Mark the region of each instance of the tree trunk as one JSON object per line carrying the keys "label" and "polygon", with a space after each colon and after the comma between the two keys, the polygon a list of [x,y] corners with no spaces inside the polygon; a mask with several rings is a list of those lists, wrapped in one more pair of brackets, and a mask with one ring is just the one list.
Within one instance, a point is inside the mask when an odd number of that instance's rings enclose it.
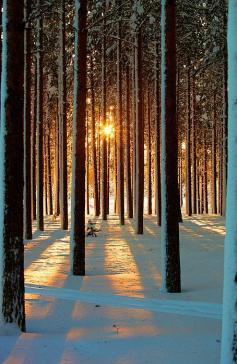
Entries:
{"label": "tree trunk", "polygon": [[60,189],[60,215],[61,227],[64,231],[68,229],[68,190],[67,175],[68,177],[67,168],[67,110],[66,79],[66,46],[65,13],[65,0],[60,0],[60,11],[59,34],[59,151]]}
{"label": "tree trunk", "polygon": [[[125,221],[124,214],[124,149],[123,126],[123,122],[122,99],[122,85],[121,62],[122,62],[121,55],[121,20],[119,19],[118,23],[117,36],[118,37],[117,44],[117,102],[118,106],[117,110],[118,114],[117,118],[118,136],[118,203],[119,211],[120,225],[124,225]],[[121,4],[121,0],[117,0],[118,6],[120,10]],[[121,14],[118,15],[121,19]]]}
{"label": "tree trunk", "polygon": [[90,192],[89,175],[89,160],[90,156],[89,145],[89,119],[88,110],[86,113],[86,212],[88,216],[90,213]]}
{"label": "tree trunk", "polygon": [[47,166],[48,168],[47,161],[47,153],[46,140],[46,136],[44,136],[44,147],[43,145],[44,151],[43,150],[44,160],[44,167],[45,165],[44,172],[44,201],[45,215],[48,215],[48,181]]}
{"label": "tree trunk", "polygon": [[191,183],[191,75],[190,64],[188,64],[187,85],[187,114],[186,135],[186,162],[185,160],[186,166],[186,214],[189,216],[193,215],[192,214],[192,204]]}
{"label": "tree trunk", "polygon": [[[102,40],[102,122],[104,126],[106,122],[106,103],[107,99],[106,78],[106,38],[105,31],[106,25],[105,14],[106,6],[106,2],[107,1],[103,0],[103,20],[102,33],[103,31]],[[107,220],[107,198],[108,194],[107,189],[108,185],[107,180],[107,142],[105,133],[103,133],[102,136],[102,176],[101,191],[102,197],[101,195],[102,205],[102,218],[103,220]]]}
{"label": "tree trunk", "polygon": [[226,233],[225,244],[224,275],[223,316],[222,325],[222,339],[221,364],[233,364],[237,362],[237,311],[236,307],[237,297],[237,292],[236,288],[237,282],[237,262],[236,258],[237,244],[237,226],[236,222],[237,208],[237,130],[236,126],[237,104],[236,102],[237,98],[236,77],[237,69],[237,60],[236,56],[237,52],[236,36],[237,32],[237,5],[236,1],[229,1],[228,22],[228,106],[229,104],[228,113],[228,174],[227,197]]}
{"label": "tree trunk", "polygon": [[53,215],[53,207],[52,188],[52,183],[51,164],[51,157],[50,138],[50,134],[49,125],[48,127],[48,131],[46,137],[46,144],[47,152],[46,150],[47,162],[47,187],[48,205],[48,213],[49,215]]}
{"label": "tree trunk", "polygon": [[31,175],[32,203],[32,219],[36,221],[36,135],[37,115],[37,65],[35,61],[35,65],[34,86],[34,91],[33,108],[32,125],[32,129],[31,136],[32,134],[31,145]]}
{"label": "tree trunk", "polygon": [[93,179],[94,199],[94,208],[95,216],[99,216],[100,211],[99,210],[99,198],[98,183],[97,162],[96,138],[95,114],[95,100],[94,79],[94,74],[93,59],[91,56],[91,63],[90,61],[91,69],[90,75],[91,91],[91,128],[92,142],[91,140],[92,148],[92,153],[93,173]]}
{"label": "tree trunk", "polygon": [[54,174],[54,214],[57,216],[59,216],[60,212],[59,193],[59,124],[58,111],[56,116],[55,123],[55,155]]}
{"label": "tree trunk", "polygon": [[[227,178],[227,168],[228,160],[227,156],[228,142],[227,136],[228,132],[228,89],[227,80],[228,76],[227,74],[228,70],[227,51],[227,41],[225,38],[224,51],[224,57],[223,78],[223,149],[222,154],[223,152],[223,156],[222,163],[223,161],[222,171],[223,175],[222,176],[222,216],[225,216],[226,212],[226,196],[227,190],[226,192]],[[224,27],[226,30],[227,24],[227,14],[228,13],[224,12]]]}
{"label": "tree trunk", "polygon": [[217,175],[216,156],[216,94],[214,94],[213,107],[214,113],[213,111],[213,116],[212,135],[212,172],[211,176],[212,184],[212,212],[213,214],[217,214],[217,183],[216,185]]}
{"label": "tree trunk", "polygon": [[130,114],[130,88],[129,65],[127,65],[126,72],[126,186],[127,208],[127,214],[128,218],[133,218],[133,212],[132,195],[131,174],[131,166],[130,145],[130,119],[131,121]]}
{"label": "tree trunk", "polygon": [[24,55],[24,235],[25,239],[32,239],[32,221],[31,192],[31,31],[30,24],[28,20],[31,9],[31,1],[25,0],[24,7],[25,28],[24,37],[24,46],[25,50]]}
{"label": "tree trunk", "polygon": [[161,175],[160,162],[161,164],[160,155],[160,151],[161,147],[160,143],[161,139],[160,130],[160,100],[159,83],[160,79],[159,74],[159,57],[158,44],[157,42],[156,48],[155,71],[155,137],[156,135],[155,142],[155,173],[156,179],[155,177],[156,189],[155,195],[156,197],[156,206],[157,222],[158,226],[161,226]]}
{"label": "tree trunk", "polygon": [[136,234],[143,234],[143,223],[144,201],[144,129],[143,110],[143,106],[142,71],[142,40],[141,29],[138,29],[135,39],[135,81],[136,103]]}
{"label": "tree trunk", "polygon": [[161,235],[162,257],[162,287],[165,291],[172,292],[181,292],[180,273],[179,233],[179,228],[178,219],[179,219],[177,206],[179,198],[178,195],[178,147],[177,122],[176,113],[176,4],[175,0],[162,1],[161,19],[162,29],[161,27],[162,60],[161,79],[162,91],[161,95],[162,139],[162,220]]}
{"label": "tree trunk", "polygon": [[134,49],[134,57],[133,76],[132,80],[133,84],[132,90],[133,108],[133,209],[135,216],[136,214],[136,103],[136,85],[135,78],[136,80],[135,72],[136,74],[135,59],[136,55],[135,54],[135,47]]}
{"label": "tree trunk", "polygon": [[[44,181],[43,183],[44,169],[43,146],[43,96],[44,92],[43,83],[43,20],[41,15],[37,19],[37,53],[36,57],[37,61],[37,144],[37,205],[37,229],[43,231],[44,229],[43,193],[43,189]],[[41,5],[41,0],[37,0],[37,6],[39,10]]]}
{"label": "tree trunk", "polygon": [[207,164],[207,150],[204,139],[205,137],[203,132],[203,138],[204,154],[203,171],[204,181],[203,179],[204,187],[204,213],[207,214],[208,214],[209,209],[208,208],[208,181]]}
{"label": "tree trunk", "polygon": [[87,29],[86,25],[87,21],[87,0],[75,0],[75,9],[76,13],[75,22],[75,47],[74,70],[74,104],[73,127],[73,157],[72,192],[72,210],[71,233],[71,268],[74,275],[85,275],[85,150],[86,116],[86,98],[87,90],[86,86],[87,76]]}
{"label": "tree trunk", "polygon": [[152,159],[151,152],[152,154],[151,145],[151,114],[150,107],[151,109],[150,96],[150,91],[148,87],[147,96],[147,119],[148,123],[147,138],[147,180],[148,200],[148,215],[151,215],[152,213],[152,177],[151,173],[152,165]]}
{"label": "tree trunk", "polygon": [[23,186],[24,182],[23,145],[23,135],[24,91],[23,87],[24,81],[24,0],[9,0],[3,2],[3,48],[2,71],[2,88],[1,103],[2,107],[1,114],[0,143],[0,234],[0,242],[1,246],[0,251],[0,321],[7,323],[16,323],[22,331],[25,331],[24,279],[24,255],[23,232]]}
{"label": "tree trunk", "polygon": [[196,103],[195,82],[195,78],[193,78],[192,87],[192,137],[192,164],[193,168],[192,179],[192,211],[195,215],[197,212],[197,190],[196,188],[197,184],[196,179],[197,181],[197,171],[196,150],[196,121],[197,123],[196,116]]}

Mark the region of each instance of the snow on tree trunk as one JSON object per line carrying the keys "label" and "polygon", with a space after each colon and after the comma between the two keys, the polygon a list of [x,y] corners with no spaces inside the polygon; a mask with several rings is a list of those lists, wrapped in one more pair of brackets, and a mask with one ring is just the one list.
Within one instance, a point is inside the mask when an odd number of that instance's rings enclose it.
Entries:
{"label": "snow on tree trunk", "polygon": [[224,285],[223,308],[222,339],[221,364],[228,364],[237,363],[237,308],[236,304],[237,300],[237,228],[236,220],[237,210],[237,86],[237,45],[236,41],[237,27],[237,2],[234,0],[229,0],[228,25],[228,112],[228,171],[227,194],[226,229],[224,268]]}
{"label": "snow on tree trunk", "polygon": [[87,59],[87,30],[86,26],[87,16],[87,0],[75,0],[75,47],[74,70],[74,102],[73,125],[73,131],[72,182],[72,192],[71,235],[71,269],[74,275],[85,275],[85,144],[86,122],[86,95],[87,91],[86,87],[87,75],[87,69],[86,65]]}
{"label": "snow on tree trunk", "polygon": [[177,200],[178,198],[178,170],[177,146],[178,142],[177,133],[176,104],[176,4],[175,0],[162,0],[161,25],[161,53],[162,57],[161,62],[161,117],[162,139],[162,222],[161,230],[162,264],[162,289],[169,292],[180,292],[181,288],[180,279],[179,233]]}
{"label": "snow on tree trunk", "polygon": [[16,323],[23,332],[25,329],[24,285],[24,256],[23,233],[23,119],[24,101],[23,97],[24,71],[24,26],[23,20],[24,0],[3,0],[3,52],[1,94],[1,106],[0,151],[0,321],[7,323]]}

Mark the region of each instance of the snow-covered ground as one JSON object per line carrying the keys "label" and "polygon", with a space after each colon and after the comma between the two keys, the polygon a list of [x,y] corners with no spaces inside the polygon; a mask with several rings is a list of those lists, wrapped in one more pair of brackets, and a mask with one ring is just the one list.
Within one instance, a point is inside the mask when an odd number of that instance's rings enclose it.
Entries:
{"label": "snow-covered ground", "polygon": [[87,238],[86,247],[86,277],[74,277],[69,274],[69,233],[59,229],[59,222],[48,221],[45,232],[41,233],[35,232],[33,241],[26,242],[25,262],[27,329],[27,333],[17,335],[6,327],[0,334],[0,363],[17,364],[29,363],[38,364],[45,363],[118,364],[215,364],[219,362],[220,346],[222,299],[224,220],[213,216],[204,216],[184,219],[184,223],[180,225],[182,281],[182,294],[165,294],[160,292],[160,256],[159,229],[156,225],[155,217],[146,217],[144,236],[135,235],[133,223],[127,220],[125,227],[120,227],[116,216],[111,216],[107,223],[98,222],[102,229],[97,238]]}

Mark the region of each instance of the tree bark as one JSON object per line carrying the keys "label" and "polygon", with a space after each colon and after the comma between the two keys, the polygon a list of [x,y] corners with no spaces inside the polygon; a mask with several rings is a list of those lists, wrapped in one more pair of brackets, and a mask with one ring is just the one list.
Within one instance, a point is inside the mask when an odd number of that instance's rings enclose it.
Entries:
{"label": "tree bark", "polygon": [[196,102],[195,83],[195,79],[193,76],[192,89],[192,164],[193,168],[192,179],[192,210],[193,214],[197,214],[197,187],[196,189],[197,183],[197,171],[196,150],[196,121],[197,123],[196,116]]}
{"label": "tree bark", "polygon": [[[106,74],[106,37],[105,33],[106,27],[105,13],[106,9],[106,2],[107,1],[103,0],[103,20],[102,33],[103,31],[102,38],[102,122],[104,126],[106,123],[106,105],[107,101]],[[108,194],[107,190],[108,186],[107,179],[107,142],[105,132],[102,135],[102,173],[101,194],[102,206],[101,210],[102,214],[102,219],[107,221],[107,198]]]}
{"label": "tree bark", "polygon": [[161,226],[161,171],[160,166],[161,162],[160,153],[161,146],[160,143],[161,139],[160,126],[160,100],[159,83],[160,79],[159,74],[159,59],[158,42],[156,45],[155,72],[155,137],[156,135],[155,142],[155,170],[156,193],[155,192],[156,199],[156,206],[157,222],[158,226]]}
{"label": "tree bark", "polygon": [[30,24],[28,19],[31,11],[31,1],[25,0],[24,5],[25,30],[24,33],[24,95],[24,239],[32,239],[32,217],[31,194],[31,31]]}
{"label": "tree bark", "polygon": [[76,14],[75,21],[75,47],[74,70],[74,82],[75,86],[74,91],[74,104],[73,127],[73,157],[72,192],[72,210],[71,233],[71,269],[74,275],[85,275],[85,161],[86,105],[86,98],[87,90],[86,86],[87,76],[87,29],[86,25],[87,21],[87,0],[75,0],[75,10]]}
{"label": "tree bark", "polygon": [[24,0],[9,0],[3,2],[3,48],[2,71],[2,88],[5,92],[1,96],[1,103],[2,107],[1,114],[0,143],[0,240],[1,247],[0,252],[0,321],[7,323],[16,323],[22,331],[25,331],[24,277],[24,255],[23,232],[23,188],[24,180],[23,147],[24,143],[23,138],[23,130],[24,122],[23,118],[24,108],[24,90],[23,86],[24,82]]}
{"label": "tree bark", "polygon": [[[123,226],[125,222],[124,213],[124,153],[123,126],[123,122],[122,99],[122,85],[121,62],[121,18],[118,22],[117,37],[118,37],[117,44],[117,102],[118,106],[117,110],[118,116],[117,115],[118,138],[118,203],[120,223]],[[117,0],[118,5],[119,9],[121,5],[121,0]],[[121,17],[121,14],[118,15]]]}
{"label": "tree bark", "polygon": [[130,134],[131,130],[130,125],[131,120],[130,115],[130,72],[129,65],[127,65],[126,72],[126,186],[127,208],[127,214],[128,218],[133,218],[133,210],[132,195],[131,174],[131,157],[130,138]]}
{"label": "tree bark", "polygon": [[55,153],[54,172],[54,214],[57,216],[59,216],[60,212],[59,193],[59,120],[58,113],[57,111],[55,122]]}
{"label": "tree bark", "polygon": [[93,178],[94,199],[94,206],[95,216],[99,216],[100,211],[99,210],[99,198],[98,183],[97,162],[96,138],[96,134],[95,113],[95,100],[94,79],[94,70],[93,59],[91,56],[91,63],[90,61],[91,69],[90,75],[91,91],[91,124],[92,146]]}
{"label": "tree bark", "polygon": [[60,188],[59,187],[60,195],[60,215],[61,227],[64,231],[68,229],[68,190],[67,175],[68,177],[67,168],[67,96],[66,73],[66,41],[65,18],[65,0],[60,0],[60,11],[59,34],[59,99],[59,154]]}
{"label": "tree bark", "polygon": [[37,118],[37,65],[35,60],[34,83],[34,90],[33,109],[32,124],[32,128],[31,137],[32,135],[31,144],[31,177],[32,205],[32,219],[36,221],[36,138]]}
{"label": "tree bark", "polygon": [[161,235],[162,257],[162,287],[165,291],[172,292],[181,292],[180,271],[179,234],[179,226],[178,221],[179,219],[177,206],[178,202],[178,145],[176,109],[176,0],[163,0],[161,14],[161,49],[162,56],[161,79],[161,85],[162,89],[161,98],[162,154],[162,220]]}
{"label": "tree bark", "polygon": [[[37,19],[37,52],[36,56],[37,62],[37,228],[43,232],[44,228],[43,193],[43,188],[44,184],[43,180],[44,172],[43,143],[43,90],[44,92],[43,83],[43,20],[41,14]],[[41,0],[37,0],[37,6],[39,10],[41,5]]]}
{"label": "tree bark", "polygon": [[236,307],[237,297],[237,291],[236,287],[237,283],[237,262],[236,258],[237,244],[237,226],[236,222],[237,210],[237,132],[236,124],[237,110],[237,91],[236,84],[237,62],[236,56],[237,52],[236,36],[237,30],[237,5],[236,1],[229,1],[228,18],[228,106],[228,170],[227,193],[226,235],[225,242],[224,275],[223,315],[222,328],[221,364],[233,364],[237,362],[237,311]]}
{"label": "tree bark", "polygon": [[135,180],[136,186],[136,234],[143,234],[143,224],[144,202],[144,131],[143,108],[143,102],[142,67],[142,40],[141,29],[138,29],[135,39],[135,81],[136,103],[136,176]]}
{"label": "tree bark", "polygon": [[211,176],[212,180],[212,212],[213,214],[217,214],[217,175],[216,156],[216,93],[214,93],[213,102],[213,116],[212,135],[212,172]]}
{"label": "tree bark", "polygon": [[191,183],[191,75],[190,64],[188,64],[187,85],[187,114],[186,135],[186,162],[185,160],[186,166],[186,214],[189,216],[193,215],[192,214],[192,204]]}
{"label": "tree bark", "polygon": [[150,91],[148,87],[147,94],[147,142],[147,180],[148,200],[148,215],[152,215],[152,177],[151,173],[152,165],[152,159],[151,152],[152,154],[151,143],[151,112],[150,107],[151,109],[150,96]]}

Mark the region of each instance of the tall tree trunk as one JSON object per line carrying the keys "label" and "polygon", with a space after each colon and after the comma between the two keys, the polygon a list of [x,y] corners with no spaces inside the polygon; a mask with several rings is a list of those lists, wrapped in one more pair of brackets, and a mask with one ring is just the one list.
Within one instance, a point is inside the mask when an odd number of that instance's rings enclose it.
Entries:
{"label": "tall tree trunk", "polygon": [[159,43],[157,41],[156,47],[155,70],[155,137],[156,135],[155,142],[155,171],[156,194],[155,192],[156,200],[156,206],[157,222],[158,226],[161,226],[161,175],[160,162],[161,164],[160,155],[160,151],[161,147],[160,143],[161,139],[160,130],[160,100],[159,83],[160,79],[159,72],[159,54],[158,45]]}
{"label": "tall tree trunk", "polygon": [[[117,99],[118,109],[117,107],[118,114],[117,118],[118,136],[118,203],[119,211],[120,225],[124,225],[125,221],[124,214],[124,149],[123,126],[123,122],[122,99],[122,84],[121,61],[122,63],[121,54],[121,39],[122,35],[121,30],[121,14],[119,14],[117,33],[118,40],[117,41]],[[121,0],[117,0],[117,4],[119,9],[121,8]]]}
{"label": "tall tree trunk", "polygon": [[[43,90],[44,92],[43,83],[43,20],[41,14],[37,19],[37,53],[36,57],[37,61],[37,229],[43,231],[44,229],[44,220],[43,213],[44,215],[43,206],[43,186],[44,184],[42,176],[44,176],[44,170],[43,147]],[[39,10],[41,5],[41,0],[37,0],[37,6]]]}
{"label": "tall tree trunk", "polygon": [[48,205],[48,213],[49,215],[53,215],[53,207],[52,188],[52,183],[51,164],[51,157],[50,138],[50,134],[49,125],[48,127],[48,131],[46,137],[46,144],[47,152],[46,150],[47,162],[47,187]]}
{"label": "tall tree trunk", "polygon": [[59,216],[60,212],[59,193],[59,120],[58,113],[57,111],[55,122],[55,154],[54,173],[54,214],[57,216]]}
{"label": "tall tree trunk", "polygon": [[94,208],[95,216],[99,216],[100,211],[99,210],[99,198],[98,183],[97,162],[96,138],[95,109],[95,100],[94,79],[94,70],[93,59],[91,56],[91,63],[90,61],[91,69],[90,75],[91,91],[91,130],[92,142],[91,140],[92,148],[92,153],[93,173],[93,179],[94,199]]}
{"label": "tall tree trunk", "polygon": [[193,168],[192,179],[192,192],[193,190],[192,197],[192,211],[195,215],[197,212],[197,190],[196,188],[197,184],[196,179],[197,181],[197,170],[196,149],[196,121],[197,123],[196,116],[196,103],[195,82],[195,78],[193,78],[192,87],[192,137],[192,164]]}
{"label": "tall tree trunk", "polygon": [[165,291],[172,292],[181,292],[180,273],[179,233],[179,226],[178,221],[179,219],[177,206],[179,198],[178,195],[178,140],[177,129],[176,106],[176,4],[175,0],[163,0],[161,14],[161,47],[162,59],[161,80],[162,94],[161,92],[162,144],[162,220],[161,235],[162,257],[162,287]]}
{"label": "tall tree trunk", "polygon": [[24,91],[23,87],[24,81],[24,0],[15,1],[15,0],[3,1],[3,48],[2,71],[2,88],[1,103],[2,107],[1,112],[0,145],[0,259],[0,321],[7,323],[16,323],[22,331],[25,331],[24,279],[24,255],[23,232],[23,186],[24,182],[23,145],[23,135]]}
{"label": "tall tree trunk", "polygon": [[45,211],[45,215],[48,215],[48,173],[47,166],[48,168],[47,161],[47,153],[46,140],[46,136],[44,136],[44,147],[43,145],[44,151],[43,150],[44,160],[44,167],[45,165],[44,172],[44,201],[45,201],[44,205]]}
{"label": "tall tree trunk", "polygon": [[59,137],[59,149],[60,183],[60,214],[61,228],[67,231],[68,227],[68,198],[67,167],[67,106],[66,83],[66,41],[65,18],[65,0],[60,0],[60,11],[59,34]]}
{"label": "tall tree trunk", "polygon": [[[228,160],[227,156],[228,142],[227,136],[228,132],[228,109],[229,111],[228,104],[228,88],[227,81],[228,77],[227,72],[228,74],[227,45],[227,41],[225,38],[224,49],[224,57],[223,78],[223,149],[222,154],[223,152],[223,157],[222,161],[223,161],[222,171],[223,175],[222,176],[222,216],[225,216],[226,212],[226,196],[227,190],[226,192],[227,180],[227,168]],[[226,30],[227,24],[227,13],[225,10],[224,15],[224,27]]]}
{"label": "tall tree trunk", "polygon": [[28,19],[31,11],[31,1],[25,0],[24,5],[25,30],[24,35],[24,46],[25,50],[24,55],[24,235],[25,239],[32,239],[32,218],[31,195],[31,31],[30,24]]}
{"label": "tall tree trunk", "polygon": [[136,183],[136,234],[143,234],[143,224],[144,202],[144,130],[143,107],[142,70],[142,40],[141,29],[138,29],[135,39],[135,81],[136,103]]}
{"label": "tall tree trunk", "polygon": [[73,163],[72,186],[72,208],[71,231],[71,268],[74,275],[85,275],[85,150],[86,116],[86,98],[87,90],[86,86],[87,76],[87,29],[86,25],[87,21],[87,0],[75,0],[75,10],[76,14],[75,21],[75,47],[74,70],[74,104],[73,127]]}
{"label": "tall tree trunk", "polygon": [[133,70],[132,85],[133,83],[132,92],[132,97],[133,103],[132,101],[133,109],[133,209],[135,215],[136,213],[136,85],[135,78],[136,80],[135,74],[136,70],[135,63],[135,47],[134,49],[134,63]]}
{"label": "tall tree trunk", "polygon": [[192,214],[192,204],[191,183],[191,78],[190,61],[188,65],[187,84],[187,114],[186,135],[186,159],[185,164],[186,162],[186,214],[189,216],[193,215]]}
{"label": "tall tree trunk", "polygon": [[222,214],[222,200],[223,202],[222,195],[223,190],[222,185],[222,180],[223,174],[222,170],[223,164],[222,157],[223,159],[222,141],[222,134],[221,137],[219,136],[220,141],[219,144],[219,161],[218,178],[218,212],[221,216]]}
{"label": "tall tree trunk", "polygon": [[117,147],[116,136],[117,134],[115,129],[114,149],[114,213],[117,214],[118,212],[118,196],[117,179]]}
{"label": "tall tree trunk", "polygon": [[131,132],[130,124],[131,120],[130,115],[130,82],[129,71],[130,73],[129,65],[127,65],[126,72],[126,130],[126,182],[126,186],[127,208],[127,214],[128,218],[133,218],[133,212],[132,195],[131,174],[131,168],[130,137],[130,130]]}
{"label": "tall tree trunk", "polygon": [[227,196],[226,234],[225,243],[224,274],[223,316],[222,325],[222,337],[221,364],[233,364],[237,362],[237,311],[236,307],[237,297],[237,291],[236,287],[237,281],[237,262],[236,258],[237,244],[237,226],[236,222],[237,210],[237,132],[236,124],[237,112],[237,90],[236,86],[237,60],[236,56],[237,52],[236,33],[237,35],[237,5],[236,1],[229,1],[228,22],[228,110],[228,173]]}
{"label": "tall tree trunk", "polygon": [[89,153],[90,155],[89,148],[89,119],[88,110],[86,113],[86,212],[88,216],[90,213],[90,192],[89,175]]}
{"label": "tall tree trunk", "polygon": [[207,214],[208,214],[209,211],[208,206],[208,179],[207,164],[208,166],[207,159],[207,149],[205,145],[205,137],[203,132],[203,137],[204,155],[203,167],[204,175],[204,181],[203,179],[204,187],[204,213]]}
{"label": "tall tree trunk", "polygon": [[216,93],[214,94],[213,107],[213,111],[214,109],[213,116],[212,135],[212,172],[211,176],[212,180],[212,213],[217,214],[217,182],[216,184],[217,176],[216,156]]}
{"label": "tall tree trunk", "polygon": [[37,118],[37,66],[36,61],[35,61],[34,90],[33,108],[32,125],[32,129],[31,136],[32,134],[31,145],[31,177],[32,205],[32,219],[36,221],[36,138]]}
{"label": "tall tree trunk", "polygon": [[152,176],[151,172],[152,166],[152,159],[151,152],[152,154],[151,143],[151,110],[150,95],[150,91],[148,87],[147,96],[147,117],[148,121],[147,140],[147,179],[148,199],[148,215],[151,215],[152,213]]}
{"label": "tall tree trunk", "polygon": [[[103,34],[102,35],[102,122],[104,126],[106,122],[106,109],[107,100],[106,77],[106,34],[105,36],[106,26],[105,14],[106,8],[106,2],[107,1],[103,0],[103,23],[102,30]],[[107,221],[107,198],[108,194],[107,189],[108,185],[107,180],[107,140],[104,132],[102,135],[102,176],[101,191],[102,197],[101,195],[102,209],[101,207],[102,213],[102,219]]]}

